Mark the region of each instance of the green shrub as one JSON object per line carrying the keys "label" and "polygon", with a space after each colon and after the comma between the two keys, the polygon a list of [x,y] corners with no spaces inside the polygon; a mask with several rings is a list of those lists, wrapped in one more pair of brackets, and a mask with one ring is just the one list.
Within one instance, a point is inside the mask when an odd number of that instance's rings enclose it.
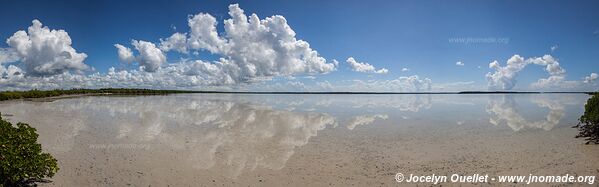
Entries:
{"label": "green shrub", "polygon": [[599,94],[594,94],[587,102],[585,106],[585,111],[583,115],[579,119],[579,123],[577,126],[580,132],[576,137],[578,138],[581,137],[586,138],[587,144],[592,143],[599,144]]}
{"label": "green shrub", "polygon": [[35,185],[36,182],[50,182],[44,178],[53,176],[59,169],[57,162],[50,154],[42,152],[42,146],[37,141],[38,135],[35,128],[31,127],[27,124],[23,123],[18,123],[15,128],[10,122],[2,120],[0,115],[0,186],[24,186]]}

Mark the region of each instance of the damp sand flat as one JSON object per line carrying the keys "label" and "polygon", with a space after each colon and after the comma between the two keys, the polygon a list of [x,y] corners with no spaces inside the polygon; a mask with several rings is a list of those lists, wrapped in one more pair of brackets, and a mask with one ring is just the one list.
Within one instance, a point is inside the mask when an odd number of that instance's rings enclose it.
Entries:
{"label": "damp sand flat", "polygon": [[29,123],[38,129],[42,146],[59,160],[60,170],[48,186],[167,186],[326,186],[331,185],[346,186],[399,185],[394,178],[396,173],[427,175],[475,174],[504,175],[599,175],[599,146],[585,145],[583,140],[573,138],[578,130],[571,128],[582,112],[588,96],[583,94],[439,95],[268,95],[220,94],[178,94],[164,96],[113,97],[99,96],[62,99],[49,102],[16,101],[0,102],[0,111],[8,121]]}

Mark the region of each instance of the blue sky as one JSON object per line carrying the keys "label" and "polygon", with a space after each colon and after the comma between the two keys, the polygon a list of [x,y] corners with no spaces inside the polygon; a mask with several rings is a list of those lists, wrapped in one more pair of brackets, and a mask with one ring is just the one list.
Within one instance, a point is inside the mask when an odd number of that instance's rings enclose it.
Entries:
{"label": "blue sky", "polygon": [[[223,20],[230,18],[228,6],[237,2],[247,16],[255,12],[260,19],[274,15],[282,15],[296,34],[295,38],[307,41],[314,50],[329,63],[334,59],[340,62],[336,70],[322,74],[312,74],[316,79],[289,79],[288,77],[303,77],[302,73],[274,77],[271,81],[260,82],[256,85],[284,85],[288,82],[302,82],[307,86],[324,81],[334,84],[351,84],[357,80],[368,82],[381,82],[416,75],[421,79],[430,78],[433,91],[473,89],[477,90],[498,89],[490,88],[486,74],[495,70],[489,68],[489,63],[496,60],[504,67],[508,59],[517,54],[525,59],[551,55],[565,71],[562,82],[583,81],[588,76],[599,71],[599,10],[599,2],[595,1],[370,1],[144,1],[9,1],[0,3],[0,38],[7,39],[19,30],[27,30],[35,18],[51,29],[64,29],[72,41],[72,48],[87,55],[83,63],[93,67],[95,71],[86,70],[83,74],[107,73],[110,67],[129,70],[136,69],[135,65],[123,65],[113,44],[121,44],[132,49],[131,40],[142,40],[158,44],[161,38],[165,39],[175,32],[189,33],[188,16],[206,12],[216,18],[218,34],[224,34]],[[542,66],[529,65],[516,73],[514,88],[498,87],[501,89],[526,90],[595,90],[599,88],[596,83],[580,84],[574,86],[530,87],[539,79],[551,76]],[[168,63],[179,63],[181,59],[213,61],[223,56],[199,49],[199,55],[165,51]],[[366,73],[353,70],[345,60],[350,57],[373,65],[376,69],[385,68],[389,70],[387,74]],[[467,83],[466,87],[451,87],[457,82]],[[7,43],[1,42],[0,48],[11,48]],[[20,66],[18,62],[4,63]],[[463,62],[463,66],[455,65],[458,61]],[[226,86],[237,88],[237,83]],[[457,40],[469,40],[469,42],[454,42]],[[410,70],[402,72],[402,67]]]}

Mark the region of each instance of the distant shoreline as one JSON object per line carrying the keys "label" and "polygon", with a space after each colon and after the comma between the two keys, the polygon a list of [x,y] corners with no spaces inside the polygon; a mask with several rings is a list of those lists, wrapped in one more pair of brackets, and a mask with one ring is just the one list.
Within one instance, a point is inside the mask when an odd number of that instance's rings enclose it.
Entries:
{"label": "distant shoreline", "polygon": [[191,91],[188,93],[204,93],[227,94],[374,94],[372,95],[381,94],[387,94],[391,95],[396,94],[593,94],[598,92],[512,92],[496,91],[498,92],[492,91],[472,91],[450,92],[247,92],[225,91]]}
{"label": "distant shoreline", "polygon": [[193,93],[189,91],[171,90],[161,90],[139,89],[108,88],[104,88],[102,89],[82,89],[60,90],[46,90],[12,91],[4,91],[0,92],[0,101],[15,100],[23,99],[24,100],[37,100],[41,101],[49,99],[58,99],[63,98],[84,96],[103,95],[163,95],[175,93]]}
{"label": "distant shoreline", "polygon": [[530,92],[508,91],[472,91],[450,92],[279,92],[229,91],[202,91],[180,90],[163,90],[141,89],[109,88],[104,88],[100,89],[82,89],[60,90],[49,90],[11,91],[4,91],[0,92],[0,101],[24,99],[24,100],[45,101],[55,99],[84,96],[113,95],[162,95],[182,93],[193,93],[216,94],[279,94],[312,95],[323,95],[327,94],[332,95],[338,94],[339,95],[380,95],[429,94],[595,94],[599,92]]}

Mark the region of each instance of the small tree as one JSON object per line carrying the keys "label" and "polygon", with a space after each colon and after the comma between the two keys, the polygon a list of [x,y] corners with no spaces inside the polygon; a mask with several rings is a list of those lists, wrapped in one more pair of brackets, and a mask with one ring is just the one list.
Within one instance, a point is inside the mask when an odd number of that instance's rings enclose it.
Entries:
{"label": "small tree", "polygon": [[586,144],[592,143],[599,144],[599,94],[596,93],[588,100],[585,106],[585,111],[583,115],[579,119],[579,123],[577,126],[580,132],[576,137],[577,138],[581,137],[586,138],[587,142]]}
{"label": "small tree", "polygon": [[2,119],[0,114],[0,186],[24,186],[35,185],[36,182],[50,182],[44,179],[46,177],[51,177],[60,169],[57,165],[57,160],[53,158],[50,154],[42,152],[42,146],[37,143],[38,134],[36,133],[36,129],[24,123],[18,123],[15,127],[10,123]]}

